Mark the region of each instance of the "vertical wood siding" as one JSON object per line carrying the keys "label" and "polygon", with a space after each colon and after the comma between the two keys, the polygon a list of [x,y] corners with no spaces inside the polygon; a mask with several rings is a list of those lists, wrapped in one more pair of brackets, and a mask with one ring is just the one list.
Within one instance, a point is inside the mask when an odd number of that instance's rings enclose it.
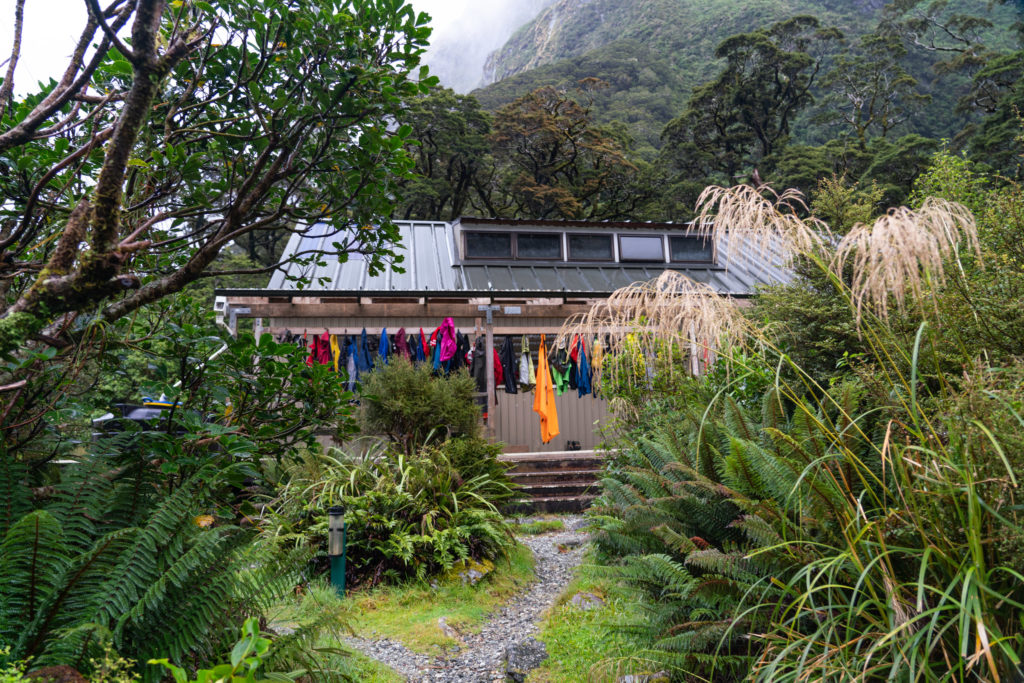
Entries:
{"label": "vertical wood siding", "polygon": [[539,415],[533,411],[534,392],[524,392],[513,395],[499,391],[495,420],[496,439],[505,443],[507,452],[543,452],[567,450],[567,441],[578,441],[582,450],[593,450],[602,439],[597,428],[608,420],[609,414],[607,402],[592,396],[578,397],[575,391],[569,391],[555,398],[560,434],[547,444],[541,443]]}

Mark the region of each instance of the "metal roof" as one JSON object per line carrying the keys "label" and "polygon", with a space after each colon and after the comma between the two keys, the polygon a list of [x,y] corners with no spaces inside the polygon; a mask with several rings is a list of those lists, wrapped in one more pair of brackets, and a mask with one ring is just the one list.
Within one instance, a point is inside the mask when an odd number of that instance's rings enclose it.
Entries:
{"label": "metal roof", "polygon": [[[534,296],[603,296],[634,282],[653,279],[666,269],[680,271],[695,281],[707,284],[722,294],[748,297],[758,285],[790,280],[791,275],[775,253],[767,257],[733,241],[731,251],[721,240],[717,245],[718,265],[650,264],[588,264],[564,262],[461,263],[457,255],[454,224],[441,222],[399,221],[400,242],[399,253],[404,253],[403,272],[389,269],[371,276],[361,255],[352,253],[345,263],[329,255],[322,257],[325,266],[290,264],[284,272],[276,271],[265,290],[218,290],[218,294],[332,296],[483,296],[528,294]],[[284,260],[298,252],[320,249],[329,250],[338,237],[318,233],[315,228],[305,235],[292,234],[283,256]],[[628,225],[615,223],[603,227],[609,232],[617,232]],[[636,227],[659,228],[659,224],[635,223]],[[309,280],[300,291],[295,277]],[[538,223],[518,221],[516,227],[527,227]]]}

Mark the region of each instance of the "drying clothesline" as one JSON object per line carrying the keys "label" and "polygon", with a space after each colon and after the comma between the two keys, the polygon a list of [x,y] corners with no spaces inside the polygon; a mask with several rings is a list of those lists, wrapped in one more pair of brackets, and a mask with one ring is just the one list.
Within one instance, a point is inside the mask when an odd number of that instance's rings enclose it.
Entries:
{"label": "drying clothesline", "polygon": [[[309,350],[307,364],[327,364],[340,374],[344,371],[350,390],[354,390],[360,376],[380,364],[387,364],[392,357],[401,356],[415,363],[431,362],[435,371],[446,374],[464,368],[476,379],[479,392],[486,392],[486,365],[484,335],[479,335],[471,341],[470,334],[456,329],[452,318],[447,318],[428,335],[421,327],[418,332],[408,333],[403,327],[391,336],[384,327],[379,335],[368,333],[365,328],[358,334],[338,335],[327,330],[310,335],[308,329],[299,334],[286,330],[278,336],[278,342],[293,343]],[[562,395],[569,391],[576,391],[579,398],[593,393],[593,371],[600,368],[603,354],[600,340],[595,338],[588,344],[577,336],[568,349],[563,339],[560,345],[553,345],[548,352],[545,345],[546,365],[556,395]],[[493,360],[495,387],[512,394],[533,389],[537,382],[531,335],[519,335],[518,350],[514,335],[505,335],[500,350],[495,346]]]}

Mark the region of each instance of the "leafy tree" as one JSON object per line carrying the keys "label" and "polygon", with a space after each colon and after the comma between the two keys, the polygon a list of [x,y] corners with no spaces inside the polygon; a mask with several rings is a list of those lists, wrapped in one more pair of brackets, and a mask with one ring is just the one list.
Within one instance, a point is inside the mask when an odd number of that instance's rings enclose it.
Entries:
{"label": "leafy tree", "polygon": [[489,149],[486,136],[490,133],[490,118],[473,96],[456,94],[452,90],[443,88],[411,100],[399,120],[412,128],[410,152],[415,162],[415,177],[402,184],[403,201],[398,210],[404,219],[453,220],[464,213],[469,205],[478,174]]}
{"label": "leafy tree", "polygon": [[1021,140],[1023,125],[1020,112],[1024,111],[1024,49],[992,60],[975,75],[965,106],[976,107],[987,114],[983,120],[970,131],[973,135],[970,140],[969,148],[974,157],[1019,180],[1024,174],[1024,161],[1021,156]]}
{"label": "leafy tree", "polygon": [[721,173],[733,181],[759,161],[781,148],[788,138],[795,115],[813,101],[812,89],[821,68],[822,58],[808,53],[812,46],[819,48],[842,36],[837,30],[822,28],[816,17],[798,16],[755,31],[730,37],[718,46],[714,55],[727,63],[717,78],[695,89],[683,113],[666,126],[663,136],[667,158],[677,167],[704,174]]}
{"label": "leafy tree", "polygon": [[[224,247],[250,234],[283,228],[302,232],[314,221],[328,222],[339,252],[364,250],[375,268],[394,258],[388,247],[397,233],[386,221],[374,230],[348,230],[390,215],[392,178],[405,174],[410,166],[402,145],[409,127],[390,127],[404,98],[426,89],[430,83],[412,77],[429,31],[409,7],[389,0],[339,0],[207,3],[167,3],[162,0],[121,1],[102,10],[94,3],[64,76],[6,110],[0,125],[0,197],[0,277],[3,283],[0,348],[7,352],[38,333],[60,338],[69,319],[82,315],[112,321],[204,277],[217,274],[208,267]],[[116,35],[130,25],[130,47]]]}
{"label": "leafy tree", "polygon": [[635,184],[640,169],[626,157],[626,132],[594,125],[591,115],[591,90],[604,87],[597,79],[586,79],[578,91],[580,101],[551,87],[543,87],[500,109],[496,114],[491,140],[494,165],[480,179],[477,186],[480,207],[490,216],[501,217],[563,218],[597,220],[633,217],[649,196]]}
{"label": "leafy tree", "polygon": [[[406,175],[411,165],[403,145],[411,129],[393,124],[404,99],[426,90],[433,81],[415,73],[427,36],[426,17],[393,0],[234,0],[220,4],[117,0],[104,11],[94,2],[64,76],[3,110],[0,131],[0,351],[9,363],[0,369],[1,397],[0,420],[21,425],[46,413],[62,389],[70,386],[112,323],[200,279],[269,272],[264,265],[218,268],[217,257],[229,246],[271,231],[308,232],[316,221],[328,226],[316,229],[344,259],[352,249],[365,253],[372,269],[400,259],[390,251],[398,232],[390,221],[395,179]],[[130,46],[116,36],[130,27]],[[317,255],[306,249],[295,257],[309,260]]]}
{"label": "leafy tree", "polygon": [[927,100],[928,96],[919,94],[916,89],[917,82],[903,67],[900,60],[907,53],[901,42],[893,36],[870,34],[861,38],[859,49],[839,55],[833,67],[822,80],[820,87],[829,94],[823,100],[826,119],[840,120],[851,128],[861,150],[866,149],[869,137],[873,135],[884,137],[907,119],[908,111]]}

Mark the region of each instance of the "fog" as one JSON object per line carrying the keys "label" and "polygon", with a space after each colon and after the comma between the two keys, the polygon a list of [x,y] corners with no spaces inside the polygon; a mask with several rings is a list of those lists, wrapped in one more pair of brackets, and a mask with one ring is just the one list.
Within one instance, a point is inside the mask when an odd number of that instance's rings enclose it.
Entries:
{"label": "fog", "polygon": [[432,24],[434,28],[426,58],[432,73],[440,78],[442,84],[464,94],[482,84],[484,63],[490,53],[500,48],[517,29],[534,17],[545,7],[552,4],[553,0],[411,0],[416,10],[428,12],[433,18]]}
{"label": "fog", "polygon": [[[411,0],[414,7],[431,15],[433,28],[427,60],[432,72],[440,78],[442,84],[459,92],[467,92],[482,84],[484,62],[489,54],[502,46],[516,29],[530,20],[554,0]],[[18,94],[34,91],[37,82],[59,77],[84,23],[86,14],[84,0],[35,0],[26,3],[22,54],[15,81]],[[14,0],[0,0],[0,63],[9,56],[13,32]]]}

